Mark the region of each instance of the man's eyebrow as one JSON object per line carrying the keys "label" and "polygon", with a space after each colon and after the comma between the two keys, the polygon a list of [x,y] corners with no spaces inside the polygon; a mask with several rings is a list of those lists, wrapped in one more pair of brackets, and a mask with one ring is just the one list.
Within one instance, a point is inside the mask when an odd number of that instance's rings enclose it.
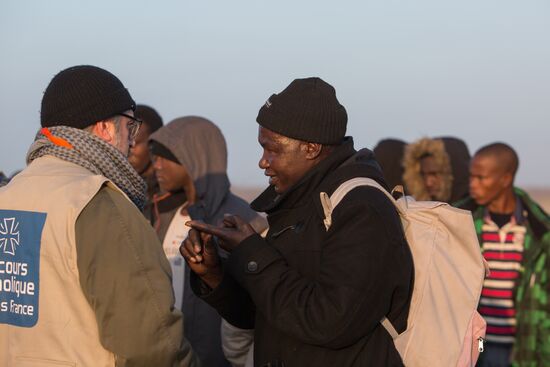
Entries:
{"label": "man's eyebrow", "polygon": [[261,141],[263,140],[259,140],[259,144],[262,146],[272,146],[276,145],[276,144],[278,141],[267,140]]}

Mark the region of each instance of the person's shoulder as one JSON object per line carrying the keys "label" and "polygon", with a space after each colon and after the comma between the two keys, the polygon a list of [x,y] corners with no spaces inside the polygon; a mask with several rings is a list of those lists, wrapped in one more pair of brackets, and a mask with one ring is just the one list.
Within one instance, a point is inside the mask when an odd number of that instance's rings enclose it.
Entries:
{"label": "person's shoulder", "polygon": [[473,212],[478,209],[479,205],[478,206],[471,196],[467,196],[451,204],[453,206],[460,209],[468,210],[472,212]]}
{"label": "person's shoulder", "polygon": [[515,187],[514,192],[519,198],[523,206],[523,208],[527,213],[528,221],[536,237],[541,237],[545,235],[550,232],[550,217],[542,207],[536,202],[523,190],[519,188]]}
{"label": "person's shoulder", "polygon": [[382,210],[387,210],[390,208],[394,208],[393,204],[384,192],[383,192],[378,188],[370,186],[365,186],[356,187],[347,193],[342,202],[345,205],[358,205],[366,208]]}
{"label": "person's shoulder", "polygon": [[381,186],[384,190],[388,189],[380,171],[375,167],[363,164],[349,164],[351,165],[342,166],[335,170],[328,173],[318,187],[313,193],[313,200],[319,205],[316,205],[323,215],[323,210],[320,197],[324,193],[331,197],[339,190],[342,195],[342,188],[346,192],[337,207],[351,207],[374,208],[379,207],[388,209],[394,206],[385,193],[378,188],[362,183],[357,186],[353,185],[349,185],[353,180],[365,178],[373,180]]}
{"label": "person's shoulder", "polygon": [[107,184],[104,184],[98,191],[96,195],[92,198],[91,202],[97,202],[110,203],[120,205],[132,204],[124,195],[123,193]]}
{"label": "person's shoulder", "polygon": [[121,191],[107,183],[97,193],[90,201],[80,214],[77,220],[77,231],[81,231],[92,228],[96,233],[109,238],[120,236],[135,244],[138,243],[153,242],[158,241],[158,237],[151,225],[135,205]]}
{"label": "person's shoulder", "polygon": [[92,198],[87,206],[88,209],[94,209],[98,211],[100,216],[103,212],[103,216],[106,211],[115,212],[120,216],[124,218],[134,218],[137,216],[142,216],[141,212],[138,209],[122,192],[108,184],[104,184]]}
{"label": "person's shoulder", "polygon": [[533,212],[539,216],[544,218],[548,220],[550,216],[546,212],[527,192],[520,188],[514,186],[514,191],[515,195],[519,197],[523,204],[528,209]]}

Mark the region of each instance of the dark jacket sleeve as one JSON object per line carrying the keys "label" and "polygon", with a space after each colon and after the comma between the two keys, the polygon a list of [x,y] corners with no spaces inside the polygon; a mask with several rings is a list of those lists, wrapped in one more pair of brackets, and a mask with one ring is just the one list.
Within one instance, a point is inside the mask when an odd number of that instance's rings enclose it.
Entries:
{"label": "dark jacket sleeve", "polygon": [[[214,290],[210,289],[191,271],[190,284],[193,292],[217,310],[221,317],[234,326],[243,329],[254,329],[255,307],[247,292],[236,282],[231,275],[225,272],[222,283]],[[222,213],[229,213],[238,215],[250,224],[258,234],[263,234],[268,227],[267,220],[251,209],[248,203],[242,199],[232,194],[230,194],[225,206],[221,211]],[[219,252],[222,257],[223,263],[230,254],[220,248]]]}
{"label": "dark jacket sleeve", "polygon": [[310,279],[301,275],[297,269],[290,267],[284,257],[264,239],[257,235],[252,236],[241,243],[228,259],[225,269],[250,295],[257,309],[271,325],[305,343],[336,349],[351,345],[377,327],[396,299],[400,299],[407,309],[412,273],[412,259],[401,229],[399,218],[391,203],[380,192],[364,197],[365,190],[374,190],[367,188],[358,188],[347,195],[333,213],[333,223],[322,246],[320,273],[317,279]]}
{"label": "dark jacket sleeve", "polygon": [[255,322],[255,307],[247,291],[240,286],[229,273],[224,272],[224,276],[222,281],[216,289],[212,290],[204,283],[200,279],[195,273],[191,272],[190,279],[190,283],[194,293],[218,311],[221,317],[234,326],[243,329],[253,329]]}
{"label": "dark jacket sleeve", "polygon": [[183,321],[181,313],[173,307],[174,299],[171,283],[170,267],[154,231],[135,206],[120,193],[105,185],[84,209],[77,220],[76,231],[77,263],[82,290],[96,316],[102,345],[116,356],[116,366],[197,366],[198,364],[189,344],[183,337]]}

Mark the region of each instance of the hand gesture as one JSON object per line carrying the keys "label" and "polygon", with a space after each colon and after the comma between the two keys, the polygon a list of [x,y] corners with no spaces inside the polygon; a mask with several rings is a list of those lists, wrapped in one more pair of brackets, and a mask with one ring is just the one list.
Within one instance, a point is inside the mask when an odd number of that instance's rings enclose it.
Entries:
{"label": "hand gesture", "polygon": [[243,241],[250,236],[256,233],[254,229],[246,222],[237,216],[231,215],[226,215],[224,218],[222,227],[213,226],[199,221],[190,221],[185,224],[201,232],[201,235],[215,236],[218,238],[220,246],[227,251],[230,252],[234,249]]}
{"label": "hand gesture", "polygon": [[191,270],[199,276],[209,287],[213,289],[217,287],[223,278],[223,273],[219,257],[211,235],[207,233],[202,233],[192,228],[189,232],[188,237],[185,239],[180,247],[180,252],[186,261]]}

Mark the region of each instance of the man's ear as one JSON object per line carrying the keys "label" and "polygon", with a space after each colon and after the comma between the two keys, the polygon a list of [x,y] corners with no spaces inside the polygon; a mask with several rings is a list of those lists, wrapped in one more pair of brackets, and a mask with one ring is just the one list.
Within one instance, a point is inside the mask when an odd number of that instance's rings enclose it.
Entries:
{"label": "man's ear", "polygon": [[501,182],[502,181],[504,187],[509,187],[513,186],[514,175],[510,172],[505,172],[501,178]]}
{"label": "man's ear", "polygon": [[116,129],[114,125],[111,121],[107,120],[103,120],[95,123],[92,128],[91,133],[97,136],[108,143],[113,143],[116,138]]}
{"label": "man's ear", "polygon": [[306,159],[312,160],[317,159],[320,155],[322,151],[322,144],[308,142],[304,142],[303,144],[303,148],[305,152],[305,155]]}

